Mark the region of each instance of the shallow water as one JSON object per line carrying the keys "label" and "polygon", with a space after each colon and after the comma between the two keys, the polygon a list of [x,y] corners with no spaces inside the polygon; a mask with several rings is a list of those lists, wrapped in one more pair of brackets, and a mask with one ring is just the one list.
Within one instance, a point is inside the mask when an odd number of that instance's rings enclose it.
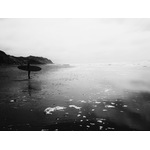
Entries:
{"label": "shallow water", "polygon": [[82,130],[105,130],[103,131],[112,130],[150,130],[150,66],[123,64],[91,64],[87,65],[73,65],[73,67],[52,65],[41,65],[42,70],[39,72],[31,72],[31,80],[27,80],[27,72],[19,70],[16,66],[4,67],[0,67],[0,130],[51,130]]}

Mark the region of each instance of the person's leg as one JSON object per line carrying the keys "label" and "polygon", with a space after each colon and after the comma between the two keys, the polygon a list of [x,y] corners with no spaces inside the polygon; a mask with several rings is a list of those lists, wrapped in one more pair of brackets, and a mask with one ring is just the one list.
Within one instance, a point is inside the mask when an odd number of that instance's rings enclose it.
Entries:
{"label": "person's leg", "polygon": [[30,79],[30,71],[28,71],[28,79]]}

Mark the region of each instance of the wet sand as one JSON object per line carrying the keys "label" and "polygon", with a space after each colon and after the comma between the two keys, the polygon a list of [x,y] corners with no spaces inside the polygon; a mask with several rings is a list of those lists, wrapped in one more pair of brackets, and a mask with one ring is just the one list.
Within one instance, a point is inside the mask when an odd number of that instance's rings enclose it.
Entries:
{"label": "wet sand", "polygon": [[65,66],[45,65],[39,66],[43,69],[38,72],[32,72],[30,81],[27,78],[27,72],[19,70],[17,66],[1,67],[0,70],[0,130],[9,131],[7,130],[32,131],[87,131],[123,131],[150,130],[150,67],[137,64],[136,65],[130,64],[90,64],[88,65],[76,65],[71,67]]}

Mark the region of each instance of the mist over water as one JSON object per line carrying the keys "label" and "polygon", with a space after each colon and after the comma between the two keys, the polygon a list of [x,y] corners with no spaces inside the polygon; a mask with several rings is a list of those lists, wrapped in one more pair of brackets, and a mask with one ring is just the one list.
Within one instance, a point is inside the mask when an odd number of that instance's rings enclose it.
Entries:
{"label": "mist over water", "polygon": [[39,66],[43,69],[39,72],[31,72],[31,80],[27,80],[27,72],[18,70],[16,66],[6,67],[0,69],[0,119],[1,123],[0,128],[2,130],[150,130],[150,65],[143,63],[128,64],[126,63],[119,64],[115,63],[110,64],[106,63],[100,64],[73,64],[69,66],[67,65],[45,65]]}

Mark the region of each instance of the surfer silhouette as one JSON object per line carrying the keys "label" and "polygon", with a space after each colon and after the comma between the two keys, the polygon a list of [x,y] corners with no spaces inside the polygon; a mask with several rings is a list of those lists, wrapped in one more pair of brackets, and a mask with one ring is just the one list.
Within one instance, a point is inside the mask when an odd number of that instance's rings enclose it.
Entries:
{"label": "surfer silhouette", "polygon": [[28,79],[30,79],[30,72],[33,71],[40,71],[41,69],[41,68],[37,66],[33,66],[29,65],[31,64],[31,61],[27,61],[29,62],[26,62],[26,65],[22,65],[18,66],[18,69],[23,70],[28,72]]}
{"label": "surfer silhouette", "polygon": [[29,60],[27,65],[28,71],[28,79],[30,79],[30,64]]}

